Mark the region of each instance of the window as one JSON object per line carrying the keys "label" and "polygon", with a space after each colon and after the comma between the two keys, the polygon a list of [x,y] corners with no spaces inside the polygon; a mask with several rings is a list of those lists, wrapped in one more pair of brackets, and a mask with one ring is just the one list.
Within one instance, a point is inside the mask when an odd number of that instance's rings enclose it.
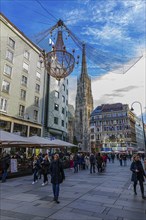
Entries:
{"label": "window", "polygon": [[28,64],[24,62],[23,65],[23,70],[26,72],[28,72],[28,69],[29,65]]}
{"label": "window", "polygon": [[9,38],[9,42],[8,45],[12,48],[14,49],[15,47],[15,41],[13,39]]}
{"label": "window", "polygon": [[92,128],[91,131],[91,133],[94,133],[94,128]]}
{"label": "window", "polygon": [[39,60],[37,63],[37,68],[41,69],[41,62]]}
{"label": "window", "polygon": [[34,103],[34,105],[38,107],[39,105],[39,97],[35,96]]}
{"label": "window", "polygon": [[21,84],[27,86],[27,77],[23,75],[22,76]]}
{"label": "window", "polygon": [[11,62],[13,62],[13,52],[12,52],[8,50],[6,52],[6,59]]}
{"label": "window", "polygon": [[62,102],[65,102],[65,98],[62,94]]}
{"label": "window", "polygon": [[6,64],[4,68],[4,73],[9,76],[11,76],[12,71],[12,67]]}
{"label": "window", "polygon": [[19,116],[24,117],[25,107],[26,106],[20,105],[19,108]]}
{"label": "window", "polygon": [[62,106],[62,114],[66,113],[65,112],[65,110]]}
{"label": "window", "polygon": [[41,75],[39,72],[36,72],[36,79],[40,81]]}
{"label": "window", "polygon": [[58,98],[59,98],[59,92],[57,91],[55,91],[55,97]]}
{"label": "window", "polygon": [[20,96],[22,100],[25,100],[26,98],[26,91],[22,89],[21,88],[21,92]]}
{"label": "window", "polygon": [[66,90],[66,95],[68,95],[68,90]]}
{"label": "window", "polygon": [[4,80],[3,79],[2,86],[2,91],[5,92],[9,93],[10,83]]}
{"label": "window", "polygon": [[37,121],[38,119],[38,111],[34,110],[34,120]]}
{"label": "window", "polygon": [[94,135],[91,135],[91,139],[93,140],[94,139]]}
{"label": "window", "polygon": [[7,107],[7,100],[6,99],[1,97],[0,100],[0,109],[1,111],[5,111],[6,113]]}
{"label": "window", "polygon": [[58,126],[58,118],[56,117],[54,117],[54,124],[57,124]]}
{"label": "window", "polygon": [[64,120],[62,120],[62,127],[64,127]]}
{"label": "window", "polygon": [[28,61],[30,57],[30,54],[26,49],[24,52],[24,56]]}
{"label": "window", "polygon": [[65,85],[63,83],[63,89],[65,92]]}
{"label": "window", "polygon": [[36,84],[35,90],[38,94],[40,91],[40,85],[38,84]]}
{"label": "window", "polygon": [[68,105],[68,100],[66,100],[66,105]]}
{"label": "window", "polygon": [[54,110],[59,111],[59,105],[55,103],[54,106]]}

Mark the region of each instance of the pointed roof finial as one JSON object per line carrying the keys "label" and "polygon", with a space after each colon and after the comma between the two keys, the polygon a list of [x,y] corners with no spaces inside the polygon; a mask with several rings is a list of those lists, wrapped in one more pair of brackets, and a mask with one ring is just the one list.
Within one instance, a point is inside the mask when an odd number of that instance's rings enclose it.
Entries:
{"label": "pointed roof finial", "polygon": [[87,70],[86,57],[85,45],[84,41],[82,45],[83,46],[82,53],[82,64],[81,75],[87,75]]}

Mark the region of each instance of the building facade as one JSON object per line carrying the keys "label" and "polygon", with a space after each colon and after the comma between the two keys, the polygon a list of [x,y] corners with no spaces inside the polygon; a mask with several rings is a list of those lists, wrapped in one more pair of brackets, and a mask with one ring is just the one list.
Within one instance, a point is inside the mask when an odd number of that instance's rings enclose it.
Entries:
{"label": "building facade", "polygon": [[137,149],[140,150],[144,150],[145,148],[144,138],[144,134],[142,122],[140,118],[138,118],[135,114],[135,127],[136,135]]}
{"label": "building facade", "polygon": [[89,128],[90,115],[93,109],[93,100],[91,88],[91,80],[88,75],[87,70],[86,58],[85,49],[85,45],[83,45],[82,60],[82,65],[81,72],[80,76],[77,81],[77,90],[75,108],[75,136],[80,147],[82,151],[89,151],[90,148]]}
{"label": "building facade", "polygon": [[55,137],[63,140],[67,140],[68,118],[68,79],[63,79],[58,81],[50,76],[42,66],[40,60],[40,54],[42,50],[32,42],[15,26],[7,19],[4,15],[0,14],[1,34],[1,53],[0,82],[0,129],[16,133],[23,136],[34,136],[32,135]]}
{"label": "building facade", "polygon": [[74,130],[75,117],[75,113],[74,106],[69,104],[68,107],[68,141],[71,143],[75,142],[74,141],[74,135],[75,137]]}
{"label": "building facade", "polygon": [[42,108],[41,108],[43,100],[44,71],[41,67],[39,60],[39,55],[41,50],[35,45],[16,27],[7,19],[4,15],[0,14],[1,32],[1,50],[0,85],[0,128],[7,131],[17,133],[24,136],[41,135],[42,129]]}
{"label": "building facade", "polygon": [[116,103],[114,104],[104,104],[96,107],[96,109],[92,112],[90,120],[90,141],[92,150],[98,150],[96,151],[104,150],[108,151],[109,150],[117,151],[122,150],[137,150],[136,134],[135,127],[135,118],[134,114],[130,111],[129,106],[126,104]]}
{"label": "building facade", "polygon": [[46,126],[46,130],[49,132],[49,136],[52,137],[67,141],[68,129],[68,79],[66,78],[59,81],[51,77],[49,77],[49,88],[47,100],[48,100],[46,105],[47,107],[46,112],[48,116],[45,118],[47,118],[46,122],[47,122]]}

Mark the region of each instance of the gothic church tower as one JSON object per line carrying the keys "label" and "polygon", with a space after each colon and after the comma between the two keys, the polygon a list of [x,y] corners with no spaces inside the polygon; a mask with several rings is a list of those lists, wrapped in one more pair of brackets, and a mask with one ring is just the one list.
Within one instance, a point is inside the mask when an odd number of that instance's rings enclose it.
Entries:
{"label": "gothic church tower", "polygon": [[76,103],[75,110],[75,134],[76,138],[82,149],[82,151],[89,151],[90,147],[89,138],[89,125],[90,115],[93,110],[93,100],[91,88],[91,80],[88,75],[87,70],[86,57],[85,48],[85,44],[83,44],[82,59],[82,65],[80,77],[78,78],[77,85]]}

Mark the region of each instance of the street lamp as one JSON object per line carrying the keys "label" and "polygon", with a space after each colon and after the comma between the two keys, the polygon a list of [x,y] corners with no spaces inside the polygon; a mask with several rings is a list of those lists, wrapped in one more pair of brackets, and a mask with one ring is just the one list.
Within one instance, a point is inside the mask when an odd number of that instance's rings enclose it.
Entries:
{"label": "street lamp", "polygon": [[140,106],[141,112],[141,116],[143,131],[143,136],[144,142],[144,146],[145,158],[146,156],[146,141],[145,134],[144,123],[142,111],[142,106],[140,102],[138,101],[134,101],[131,105],[131,111],[134,111],[133,106],[132,108],[133,104],[138,103]]}

